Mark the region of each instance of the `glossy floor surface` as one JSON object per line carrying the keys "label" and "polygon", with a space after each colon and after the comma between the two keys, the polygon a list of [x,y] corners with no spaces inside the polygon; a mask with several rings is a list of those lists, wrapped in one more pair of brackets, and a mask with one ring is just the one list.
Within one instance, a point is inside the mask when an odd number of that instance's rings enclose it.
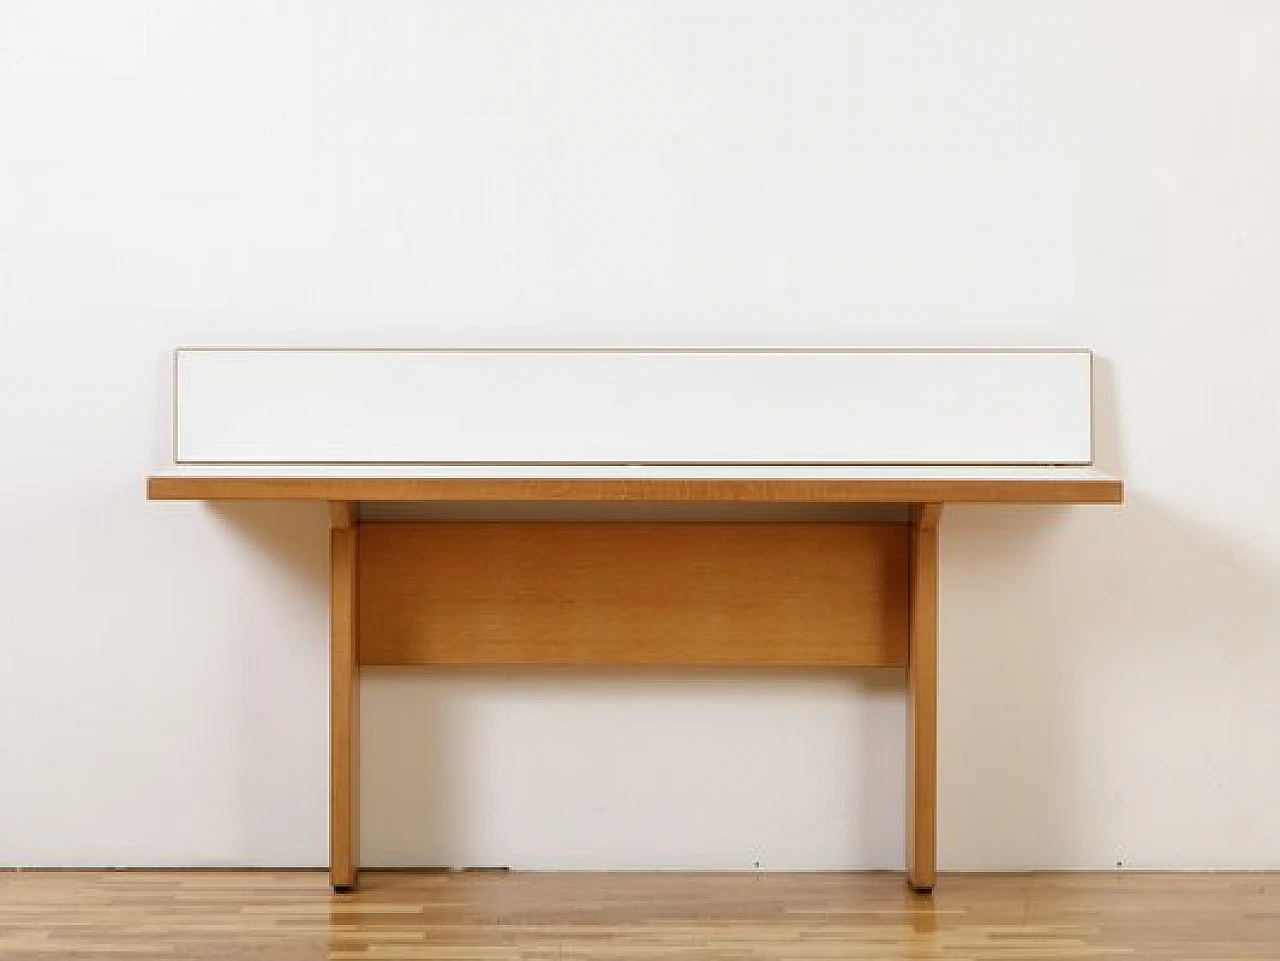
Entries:
{"label": "glossy floor surface", "polygon": [[812,961],[839,959],[1020,959],[1280,959],[1280,874],[1174,875],[1144,874],[1059,874],[943,877],[933,898],[909,895],[899,876],[883,874],[633,874],[365,873],[358,893],[333,897],[322,874],[306,872],[0,872],[0,957],[5,960],[98,958],[234,959],[420,959],[578,961],[582,959],[718,959]]}

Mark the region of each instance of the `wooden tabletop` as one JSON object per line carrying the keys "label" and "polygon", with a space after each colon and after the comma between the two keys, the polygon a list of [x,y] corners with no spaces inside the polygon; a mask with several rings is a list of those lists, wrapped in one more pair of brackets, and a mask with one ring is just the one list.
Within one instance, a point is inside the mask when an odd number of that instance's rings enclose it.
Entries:
{"label": "wooden tabletop", "polygon": [[988,467],[600,466],[344,466],[245,466],[181,466],[160,471],[147,478],[147,497],[157,500],[474,501],[692,501],[771,502],[1108,504],[1124,499],[1121,480],[1090,467],[992,468]]}

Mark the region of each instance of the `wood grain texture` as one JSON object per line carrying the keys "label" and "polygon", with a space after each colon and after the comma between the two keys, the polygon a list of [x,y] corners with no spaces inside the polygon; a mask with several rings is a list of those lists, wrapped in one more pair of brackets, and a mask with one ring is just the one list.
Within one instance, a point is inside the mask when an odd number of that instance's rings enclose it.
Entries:
{"label": "wood grain texture", "polygon": [[205,500],[230,499],[378,501],[723,501],[910,503],[931,502],[982,503],[1120,503],[1124,494],[1121,481],[1111,478],[1071,479],[853,479],[849,480],[604,478],[239,477],[158,475],[148,478],[148,498],[160,500]]}
{"label": "wood grain texture", "polygon": [[350,501],[330,501],[330,528],[349,528],[357,523],[358,515],[358,503]]}
{"label": "wood grain texture", "polygon": [[333,897],[321,872],[0,872],[0,956],[7,961],[150,958],[172,961],[318,961],[603,961],[835,961],[839,959],[934,959],[952,961],[1078,961],[1119,958],[1147,961],[1274,961],[1280,954],[1280,874],[1103,874],[949,875],[931,898],[912,895],[893,874],[681,874],[365,873],[358,893]]}
{"label": "wood grain texture", "polygon": [[469,664],[899,666],[906,664],[908,531],[905,525],[820,523],[510,523],[366,523],[361,525],[361,663],[367,665],[460,665]]}
{"label": "wood grain texture", "polygon": [[331,883],[336,889],[355,885],[358,866],[358,800],[359,692],[357,659],[359,622],[358,609],[359,528],[351,524],[352,511],[334,506],[331,512],[330,593],[331,642],[330,701],[331,762],[330,767],[330,861]]}
{"label": "wood grain texture", "polygon": [[918,891],[932,891],[936,877],[937,764],[937,613],[938,527],[942,509],[940,504],[923,504],[912,507],[910,557],[910,638],[908,672],[908,765],[907,866],[909,886]]}

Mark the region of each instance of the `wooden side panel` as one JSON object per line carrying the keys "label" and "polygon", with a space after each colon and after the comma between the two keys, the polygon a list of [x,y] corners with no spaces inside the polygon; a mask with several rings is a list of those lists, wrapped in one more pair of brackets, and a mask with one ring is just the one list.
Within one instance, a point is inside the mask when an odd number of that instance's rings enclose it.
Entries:
{"label": "wooden side panel", "polygon": [[354,522],[354,505],[339,502],[331,505],[330,558],[331,675],[330,856],[330,878],[334,890],[347,890],[355,886],[358,867],[358,729],[359,713],[358,692],[358,586],[359,528]]}
{"label": "wooden side panel", "polygon": [[899,666],[906,665],[908,528],[904,525],[833,523],[364,523],[360,529],[360,661],[367,665],[469,665],[486,664],[643,665]]}
{"label": "wooden side panel", "polygon": [[910,644],[908,674],[908,764],[907,870],[909,885],[916,891],[932,891],[936,876],[937,687],[937,575],[938,541],[937,527],[941,512],[941,504],[923,504],[913,508],[911,532],[910,585]]}

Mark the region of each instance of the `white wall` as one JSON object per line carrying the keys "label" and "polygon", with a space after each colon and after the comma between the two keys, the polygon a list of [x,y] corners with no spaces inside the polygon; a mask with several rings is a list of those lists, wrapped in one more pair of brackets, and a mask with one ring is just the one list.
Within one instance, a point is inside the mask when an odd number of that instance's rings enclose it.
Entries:
{"label": "white wall", "polygon": [[[168,458],[169,349],[176,344],[648,344],[1089,345],[1100,351],[1101,453],[1130,483],[1124,508],[950,509],[943,524],[941,862],[946,868],[1280,866],[1278,467],[1280,228],[1280,6],[1265,2],[760,2],[86,2],[0,4],[0,346],[0,864],[320,864],[326,856],[324,513],[316,507],[145,503],[142,476]],[[903,783],[900,678],[503,674],[367,681],[365,835],[367,860],[560,866],[853,867],[900,864]]]}

